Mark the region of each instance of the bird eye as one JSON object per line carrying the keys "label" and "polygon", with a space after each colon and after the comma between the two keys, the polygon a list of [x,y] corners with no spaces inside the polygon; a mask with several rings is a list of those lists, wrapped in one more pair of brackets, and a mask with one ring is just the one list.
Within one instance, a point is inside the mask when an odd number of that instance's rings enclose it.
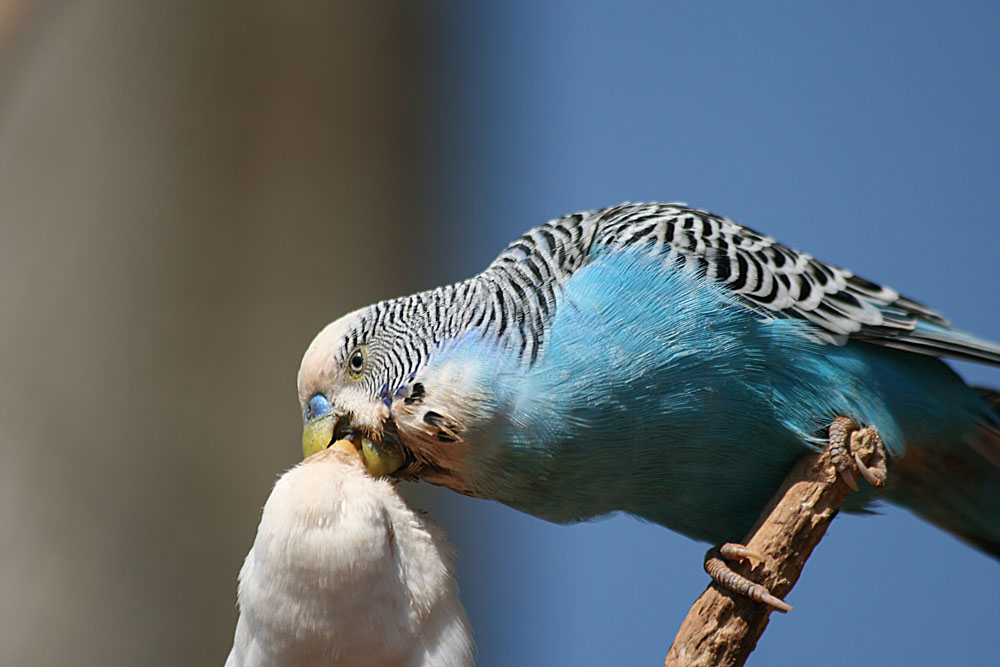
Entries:
{"label": "bird eye", "polygon": [[365,366],[365,346],[359,346],[348,356],[347,369],[348,375],[357,379],[359,378],[363,371]]}

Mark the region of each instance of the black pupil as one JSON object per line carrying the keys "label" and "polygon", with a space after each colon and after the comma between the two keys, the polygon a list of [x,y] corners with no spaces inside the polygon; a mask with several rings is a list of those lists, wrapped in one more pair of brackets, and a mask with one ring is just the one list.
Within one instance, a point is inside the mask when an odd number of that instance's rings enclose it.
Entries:
{"label": "black pupil", "polygon": [[351,357],[350,363],[352,370],[359,371],[361,370],[363,363],[363,359],[361,353],[357,352]]}

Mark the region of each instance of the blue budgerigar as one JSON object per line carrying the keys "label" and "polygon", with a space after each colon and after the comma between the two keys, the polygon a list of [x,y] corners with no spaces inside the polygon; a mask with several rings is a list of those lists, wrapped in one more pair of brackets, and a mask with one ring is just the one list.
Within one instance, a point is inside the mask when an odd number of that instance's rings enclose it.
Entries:
{"label": "blue budgerigar", "polygon": [[[297,381],[305,425],[304,449],[308,454],[341,437],[353,438],[382,472],[419,478],[474,496],[491,499],[554,522],[570,522],[622,510],[712,544],[742,539],[798,458],[825,445],[827,429],[838,416],[878,429],[890,459],[888,482],[880,494],[1000,558],[1000,417],[996,392],[970,387],[938,356],[1000,364],[1000,346],[953,328],[940,314],[887,288],[782,245],[731,220],[678,204],[630,204],[570,215],[535,228],[508,246],[485,271],[466,281],[359,309],[327,326],[307,349]],[[868,487],[854,499],[861,504],[876,494]]]}

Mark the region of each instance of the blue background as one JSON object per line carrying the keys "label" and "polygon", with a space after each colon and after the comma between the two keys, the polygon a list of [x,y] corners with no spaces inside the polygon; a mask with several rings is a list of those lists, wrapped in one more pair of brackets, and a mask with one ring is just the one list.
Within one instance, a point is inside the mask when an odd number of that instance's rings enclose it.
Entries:
{"label": "blue background", "polygon": [[[606,3],[550,2],[439,4],[427,20],[432,51],[428,186],[441,229],[425,237],[426,286],[462,279],[482,269],[509,241],[530,227],[568,212],[630,201],[683,201],[727,216],[941,310],[961,327],[1000,340],[1000,311],[995,291],[1000,250],[1000,155],[998,78],[1000,64],[1000,14],[996,5],[955,3]],[[705,546],[623,515],[570,527],[551,525],[491,503],[441,497],[450,507],[435,510],[462,554],[459,569],[462,591],[478,639],[481,665],[536,664],[613,665],[660,664],[682,618],[707,581],[700,567]],[[749,664],[997,664],[994,634],[1000,609],[1000,570],[996,562],[902,510],[886,506],[882,517],[839,516],[788,599],[796,611],[774,617]],[[1000,371],[959,364],[967,380],[1000,387]]]}

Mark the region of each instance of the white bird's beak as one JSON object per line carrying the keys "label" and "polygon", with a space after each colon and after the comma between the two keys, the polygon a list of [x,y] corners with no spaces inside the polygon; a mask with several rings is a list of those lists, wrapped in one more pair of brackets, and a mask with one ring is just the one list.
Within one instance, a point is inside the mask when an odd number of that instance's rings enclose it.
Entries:
{"label": "white bird's beak", "polygon": [[329,450],[342,451],[352,456],[360,465],[365,466],[365,462],[361,452],[358,449],[351,441],[345,439],[334,441],[334,443],[328,447]]}

